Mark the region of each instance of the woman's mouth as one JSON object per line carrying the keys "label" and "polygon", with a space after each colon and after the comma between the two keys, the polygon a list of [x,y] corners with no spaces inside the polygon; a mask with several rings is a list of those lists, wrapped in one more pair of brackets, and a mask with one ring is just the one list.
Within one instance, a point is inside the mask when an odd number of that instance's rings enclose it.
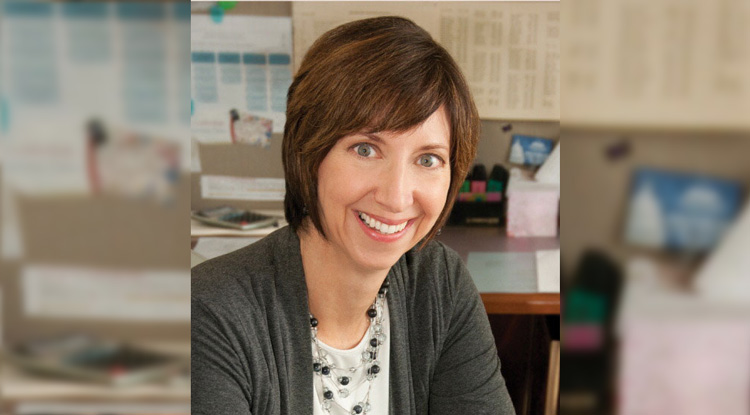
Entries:
{"label": "woman's mouth", "polygon": [[359,212],[359,217],[362,222],[368,227],[378,232],[383,235],[391,235],[402,231],[408,224],[409,220],[404,221],[398,224],[389,224],[383,223],[373,218],[362,212]]}

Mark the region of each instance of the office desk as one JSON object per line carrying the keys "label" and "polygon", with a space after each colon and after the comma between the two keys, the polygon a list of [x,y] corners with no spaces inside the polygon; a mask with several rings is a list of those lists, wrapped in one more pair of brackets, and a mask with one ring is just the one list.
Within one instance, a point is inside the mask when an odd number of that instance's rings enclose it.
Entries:
{"label": "office desk", "polygon": [[[510,238],[506,236],[504,228],[487,227],[446,226],[437,239],[456,250],[464,261],[468,263],[468,252],[511,252],[530,253],[539,250],[546,250],[559,249],[560,245],[559,238],[555,237],[523,238]],[[560,315],[560,293],[510,293],[480,292],[483,301],[488,314],[541,315]]]}

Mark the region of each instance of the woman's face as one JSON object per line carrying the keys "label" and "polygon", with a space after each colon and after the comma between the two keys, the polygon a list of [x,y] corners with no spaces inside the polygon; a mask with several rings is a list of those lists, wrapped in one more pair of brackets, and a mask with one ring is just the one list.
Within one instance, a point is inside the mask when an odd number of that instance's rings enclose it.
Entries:
{"label": "woman's face", "polygon": [[318,192],[323,228],[333,249],[332,254],[363,270],[387,270],[407,251],[417,244],[432,228],[444,207],[451,179],[450,164],[450,128],[444,109],[440,108],[422,124],[404,133],[355,134],[344,137],[337,142],[321,163],[318,174]]}

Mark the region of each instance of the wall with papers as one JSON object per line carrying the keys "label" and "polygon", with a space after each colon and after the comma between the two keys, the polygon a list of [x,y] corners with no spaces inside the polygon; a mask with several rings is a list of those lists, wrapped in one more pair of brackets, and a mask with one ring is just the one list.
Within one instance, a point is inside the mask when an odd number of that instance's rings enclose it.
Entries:
{"label": "wall with papers", "polygon": [[[469,3],[447,2],[392,2],[384,3],[362,2],[327,3],[323,2],[260,2],[240,3],[215,18],[209,5],[192,5],[193,26],[192,51],[208,51],[216,54],[213,62],[197,62],[193,55],[193,172],[229,176],[282,178],[280,146],[283,129],[283,113],[274,109],[273,97],[282,86],[264,71],[263,83],[252,84],[251,75],[244,60],[244,53],[284,53],[288,48],[287,35],[291,36],[291,71],[296,70],[304,53],[318,36],[337,25],[353,20],[380,15],[399,15],[408,17],[427,30],[453,54],[467,77],[482,118],[483,133],[477,161],[489,165],[506,160],[511,134],[529,134],[552,138],[559,138],[559,2],[487,2]],[[230,109],[234,108],[273,119],[273,131],[265,145],[242,146],[242,151],[233,152],[229,147],[236,146],[230,136]],[[192,209],[205,208],[221,203],[232,203],[251,208],[272,208],[274,204],[267,201],[241,201],[206,199],[202,196],[201,181],[196,173],[192,179]],[[252,110],[248,90],[252,85],[266,93],[268,111]],[[240,63],[219,63],[219,55],[226,52],[240,53]],[[215,155],[225,153],[229,158],[218,164],[216,157],[200,158],[200,149]],[[276,38],[262,41],[249,38],[248,33],[272,35]],[[246,155],[253,151],[252,164],[245,159],[230,159],[233,153]],[[207,88],[217,99],[196,99]],[[227,166],[238,166],[234,172],[227,171]],[[227,73],[234,84],[226,85]],[[233,36],[238,30],[245,33]],[[196,72],[196,65],[204,67]],[[512,131],[506,127],[512,122]]]}

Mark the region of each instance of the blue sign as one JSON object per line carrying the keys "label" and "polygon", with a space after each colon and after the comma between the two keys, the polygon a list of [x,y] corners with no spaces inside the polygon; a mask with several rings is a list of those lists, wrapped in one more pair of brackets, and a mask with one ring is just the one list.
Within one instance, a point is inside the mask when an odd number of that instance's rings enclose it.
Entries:
{"label": "blue sign", "polygon": [[738,213],[742,199],[742,188],[739,182],[708,177],[696,174],[690,174],[642,168],[635,171],[632,183],[625,237],[628,242],[637,245],[655,248],[663,248],[694,252],[706,251],[714,247]]}
{"label": "blue sign", "polygon": [[553,140],[549,139],[522,135],[513,135],[509,159],[510,163],[520,164],[528,166],[538,166],[542,165],[552,151],[554,144]]}

